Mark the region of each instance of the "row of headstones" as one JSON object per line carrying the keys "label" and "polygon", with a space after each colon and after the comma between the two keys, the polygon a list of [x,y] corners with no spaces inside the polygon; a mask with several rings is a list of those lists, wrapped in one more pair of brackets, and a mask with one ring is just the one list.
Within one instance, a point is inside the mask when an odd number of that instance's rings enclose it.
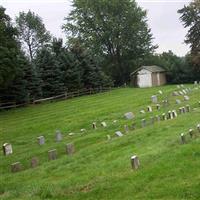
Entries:
{"label": "row of headstones", "polygon": [[[21,163],[20,162],[16,162],[11,164],[11,172],[17,172],[22,171],[23,168]],[[53,149],[48,151],[48,159],[49,161],[54,160],[56,160],[58,158],[57,151],[56,149]],[[73,143],[71,143],[66,145],[66,154],[69,155],[73,155],[75,152],[75,148]],[[34,168],[38,166],[39,164],[39,159],[37,157],[33,157],[30,162],[31,169],[32,168]]]}
{"label": "row of headstones", "polygon": [[[196,128],[196,130],[192,129],[189,129],[188,133],[190,137],[191,138],[192,138],[196,135],[195,134],[197,130],[200,134],[200,124],[198,124]],[[181,143],[181,144],[185,144],[186,142],[186,138],[187,134],[181,133],[180,139]]]}

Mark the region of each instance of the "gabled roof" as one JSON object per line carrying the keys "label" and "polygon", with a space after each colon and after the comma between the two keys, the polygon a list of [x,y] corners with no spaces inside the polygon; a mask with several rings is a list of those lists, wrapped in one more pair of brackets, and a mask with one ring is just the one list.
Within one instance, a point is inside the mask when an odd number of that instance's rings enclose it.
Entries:
{"label": "gabled roof", "polygon": [[163,72],[167,71],[162,68],[158,66],[154,65],[152,66],[143,66],[139,68],[130,74],[131,75],[132,75],[139,71],[140,70],[145,69],[151,72]]}

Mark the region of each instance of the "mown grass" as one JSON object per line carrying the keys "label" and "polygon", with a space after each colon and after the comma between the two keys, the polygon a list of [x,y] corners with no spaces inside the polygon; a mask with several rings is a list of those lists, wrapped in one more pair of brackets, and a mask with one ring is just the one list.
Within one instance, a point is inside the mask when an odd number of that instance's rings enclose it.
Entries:
{"label": "mown grass", "polygon": [[[189,103],[192,107],[192,111],[172,120],[158,122],[141,129],[141,118],[151,119],[150,117],[180,106],[175,104],[175,98],[183,99],[183,96],[173,97],[169,95],[177,86],[166,86],[146,89],[136,89],[130,88],[118,89],[110,92],[77,98],[66,101],[62,101],[37,105],[32,105],[28,107],[6,111],[0,113],[1,133],[0,138],[1,144],[8,142],[12,144],[14,153],[6,157],[0,154],[0,199],[32,199],[36,200],[43,199],[85,199],[91,200],[98,199],[128,199],[200,199],[200,134],[191,140],[188,135],[186,145],[180,145],[179,137],[182,132],[187,133],[190,128],[195,128],[200,121],[200,108],[197,103],[200,99],[200,90],[195,90],[189,94],[190,102],[182,102],[181,106]],[[170,106],[159,111],[155,111],[155,106],[151,104],[150,98],[153,94],[157,94],[158,90],[162,90],[164,95],[159,95],[159,101],[166,97],[170,97]],[[131,125],[134,120],[137,129],[130,131],[121,138],[117,138],[114,133],[118,130],[124,132],[124,124]],[[138,171],[131,170],[130,158],[134,154],[138,154],[141,165]],[[23,166],[24,170],[14,174],[10,172],[10,164],[19,160]],[[72,156],[66,156],[65,151],[65,145],[73,142],[77,152]],[[48,161],[47,151],[55,148],[58,152],[58,160]],[[94,120],[99,125],[101,121],[106,121],[109,127],[105,128],[98,126],[98,130],[93,130],[91,125]],[[36,156],[40,161],[38,168],[30,169],[30,159]],[[129,111],[133,111],[137,117],[133,120],[125,120],[123,114]],[[58,128],[64,135],[62,142],[55,142],[55,132]],[[152,105],[154,113],[139,114],[140,109],[146,109],[146,105]],[[42,146],[38,146],[37,137],[41,135],[45,135],[46,143]],[[86,134],[79,131],[83,128],[87,129]],[[111,142],[107,140],[108,133],[112,138]],[[69,132],[74,132],[75,136],[69,136]],[[118,120],[114,125],[113,120]]]}

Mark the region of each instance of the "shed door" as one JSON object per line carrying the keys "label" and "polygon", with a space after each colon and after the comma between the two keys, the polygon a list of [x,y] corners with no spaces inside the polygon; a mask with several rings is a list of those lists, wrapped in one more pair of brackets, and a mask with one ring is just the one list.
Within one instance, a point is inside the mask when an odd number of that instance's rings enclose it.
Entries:
{"label": "shed door", "polygon": [[150,73],[146,74],[138,74],[138,86],[141,87],[151,87],[152,85],[152,78]]}

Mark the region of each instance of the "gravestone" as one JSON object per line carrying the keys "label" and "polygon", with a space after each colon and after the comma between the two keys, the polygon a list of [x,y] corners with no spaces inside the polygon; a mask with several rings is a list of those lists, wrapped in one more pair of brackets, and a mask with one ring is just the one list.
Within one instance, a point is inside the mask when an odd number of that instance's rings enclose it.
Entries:
{"label": "gravestone", "polygon": [[167,107],[169,104],[167,99],[163,100],[162,99],[162,103],[164,107]]}
{"label": "gravestone", "polygon": [[57,142],[58,142],[62,140],[62,134],[58,129],[56,132],[56,137],[55,135],[56,141]]}
{"label": "gravestone", "polygon": [[182,107],[180,107],[179,110],[179,114],[182,114],[183,112]]}
{"label": "gravestone", "polygon": [[167,120],[167,117],[165,113],[163,113],[162,116],[162,120]]}
{"label": "gravestone", "polygon": [[198,124],[197,127],[198,132],[200,133],[200,124]]}
{"label": "gravestone", "polygon": [[115,133],[118,137],[122,137],[123,135],[120,131],[116,131]]}
{"label": "gravestone", "polygon": [[124,125],[124,129],[126,133],[128,133],[129,129],[128,125]]}
{"label": "gravestone", "polygon": [[45,144],[45,140],[44,136],[41,136],[37,137],[37,138],[39,146],[40,145],[44,145]]}
{"label": "gravestone", "polygon": [[117,120],[113,120],[113,123],[117,123]]}
{"label": "gravestone", "polygon": [[157,122],[160,122],[160,116],[158,115],[156,115],[156,118]]}
{"label": "gravestone", "polygon": [[198,85],[198,81],[194,81],[194,85]]}
{"label": "gravestone", "polygon": [[106,122],[101,122],[101,126],[105,128],[106,126],[107,128],[107,126]]}
{"label": "gravestone", "polygon": [[184,88],[184,86],[185,85],[181,84],[181,87]]}
{"label": "gravestone", "polygon": [[69,155],[71,155],[75,153],[75,148],[73,143],[70,143],[66,145],[66,153]]}
{"label": "gravestone", "polygon": [[173,116],[171,111],[168,111],[168,117],[166,118],[170,119],[173,119]]}
{"label": "gravestone", "polygon": [[190,109],[190,105],[186,105],[186,112],[190,112],[191,108]]}
{"label": "gravestone", "polygon": [[72,136],[75,134],[75,133],[72,132],[67,135]]}
{"label": "gravestone", "polygon": [[177,118],[177,114],[176,110],[173,110],[172,112],[173,118]]}
{"label": "gravestone", "polygon": [[151,106],[147,106],[147,110],[148,112],[152,112],[152,107]]}
{"label": "gravestone", "polygon": [[111,136],[109,135],[107,135],[107,140],[111,140]]}
{"label": "gravestone", "polygon": [[189,101],[190,97],[189,99],[189,96],[185,95],[184,98],[185,101]]}
{"label": "gravestone", "polygon": [[161,96],[163,93],[160,89],[158,92]]}
{"label": "gravestone", "polygon": [[39,161],[38,158],[34,157],[31,159],[31,167],[34,168],[38,166],[39,165]]}
{"label": "gravestone", "polygon": [[143,129],[146,125],[146,119],[142,119],[141,122],[141,126]]}
{"label": "gravestone", "polygon": [[22,167],[20,162],[16,162],[12,164],[11,165],[11,172],[16,173],[14,172],[18,172],[22,170]]}
{"label": "gravestone", "polygon": [[193,129],[189,129],[189,134],[191,138],[192,138],[194,134],[194,130]]}
{"label": "gravestone", "polygon": [[82,133],[87,131],[85,130],[87,129],[82,128],[84,129],[80,129],[80,130]]}
{"label": "gravestone", "polygon": [[133,119],[134,118],[134,114],[132,112],[128,112],[124,114],[124,117],[127,119]]}
{"label": "gravestone", "polygon": [[157,103],[158,101],[158,99],[156,95],[152,95],[154,96],[151,96],[151,99],[152,103]]}
{"label": "gravestone", "polygon": [[177,99],[176,100],[176,104],[181,104],[181,100]]}
{"label": "gravestone", "polygon": [[187,91],[184,89],[182,90],[183,94],[187,94]]}
{"label": "gravestone", "polygon": [[97,129],[97,127],[96,122],[93,122],[92,125],[93,129]]}
{"label": "gravestone", "polygon": [[140,164],[138,157],[135,155],[131,157],[131,163],[132,169],[136,169],[137,170],[139,168]]}
{"label": "gravestone", "polygon": [[171,94],[174,96],[179,96],[179,93],[176,91],[175,91]]}
{"label": "gravestone", "polygon": [[185,136],[183,132],[181,135],[181,144],[185,144],[186,142]]}
{"label": "gravestone", "polygon": [[12,146],[12,145],[8,143],[4,143],[3,146],[3,153],[5,156],[9,155],[13,153]]}
{"label": "gravestone", "polygon": [[186,113],[186,108],[184,107],[182,107],[182,113]]}
{"label": "gravestone", "polygon": [[56,160],[57,158],[57,150],[55,149],[48,151],[48,156],[49,160]]}
{"label": "gravestone", "polygon": [[177,88],[180,89],[180,85],[177,85]]}
{"label": "gravestone", "polygon": [[140,110],[141,115],[142,114],[145,114],[145,111],[144,110]]}
{"label": "gravestone", "polygon": [[183,95],[183,92],[181,91],[178,92],[180,93],[178,94]]}
{"label": "gravestone", "polygon": [[156,106],[157,110],[160,110],[160,104],[157,104]]}

